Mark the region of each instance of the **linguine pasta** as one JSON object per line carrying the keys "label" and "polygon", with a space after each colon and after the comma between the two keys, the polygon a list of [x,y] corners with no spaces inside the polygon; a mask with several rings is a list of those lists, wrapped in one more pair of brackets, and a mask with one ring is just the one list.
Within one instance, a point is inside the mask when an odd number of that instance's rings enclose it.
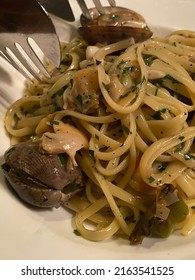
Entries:
{"label": "linguine pasta", "polygon": [[131,38],[109,45],[88,46],[83,40],[78,38],[68,43],[62,44],[62,59],[60,68],[56,69],[47,61],[47,66],[51,74],[51,79],[44,78],[42,83],[36,81],[28,84],[24,97],[15,102],[8,111],[5,118],[5,128],[11,136],[11,145],[26,141],[38,141],[44,133],[54,131],[59,121],[70,122],[84,134],[88,141],[88,147],[81,149],[76,155],[76,162],[87,175],[85,192],[77,195],[66,202],[63,206],[74,211],[75,228],[84,238],[95,241],[109,238],[115,235],[124,235],[130,238],[132,244],[140,243],[144,235],[166,237],[178,228],[183,235],[188,235],[195,227],[195,150],[194,142],[195,132],[195,33],[190,31],[183,30],[174,32],[165,38],[152,38],[142,43],[135,43]]}

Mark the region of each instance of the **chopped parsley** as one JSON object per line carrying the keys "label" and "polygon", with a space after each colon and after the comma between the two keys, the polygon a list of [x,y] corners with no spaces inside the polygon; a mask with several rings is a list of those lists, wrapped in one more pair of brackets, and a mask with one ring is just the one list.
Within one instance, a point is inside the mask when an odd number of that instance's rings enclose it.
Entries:
{"label": "chopped parsley", "polygon": [[162,78],[153,80],[153,82],[152,83],[157,86],[162,86],[163,84],[166,80],[170,80],[173,84],[177,83],[180,84],[180,82],[168,74],[169,75],[166,75]]}
{"label": "chopped parsley", "polygon": [[181,145],[177,145],[174,150],[174,153],[177,153],[181,151],[182,149],[182,145],[180,144]]}
{"label": "chopped parsley", "polygon": [[102,85],[106,91],[109,91],[109,89],[108,85],[103,82],[102,81]]}
{"label": "chopped parsley", "polygon": [[131,91],[127,91],[125,94],[120,96],[119,99],[122,99],[126,97],[130,94]]}
{"label": "chopped parsley", "polygon": [[148,178],[149,183],[151,183],[155,181],[155,178],[151,176]]}
{"label": "chopped parsley", "polygon": [[132,89],[133,93],[134,92],[137,96],[140,90],[139,86],[137,85],[135,85]]}
{"label": "chopped parsley", "polygon": [[20,106],[20,110],[22,115],[25,115],[29,112],[25,111],[25,109],[21,106]]}
{"label": "chopped parsley", "polygon": [[181,141],[183,141],[185,137],[184,136],[180,136],[177,138]]}
{"label": "chopped parsley", "polygon": [[125,64],[125,61],[123,60],[121,60],[117,66],[117,69],[121,69],[121,66]]}
{"label": "chopped parsley", "polygon": [[130,130],[127,126],[123,125],[122,124],[122,129],[125,134],[129,134],[130,132]]}
{"label": "chopped parsley", "polygon": [[56,92],[51,96],[51,99],[53,99],[57,97],[58,96],[62,96],[64,92],[67,87],[66,85],[65,87],[63,87]]}
{"label": "chopped parsley", "polygon": [[155,114],[154,113],[152,117],[157,120],[160,120],[162,115],[163,114],[167,112],[168,112],[170,111],[166,108],[163,108],[163,109],[156,111]]}
{"label": "chopped parsley", "polygon": [[195,160],[195,156],[190,153],[185,153],[184,155],[184,159],[187,160],[191,160],[191,159]]}
{"label": "chopped parsley", "polygon": [[61,165],[65,165],[66,163],[66,159],[64,155],[62,154],[58,154],[59,159],[61,163]]}
{"label": "chopped parsley", "polygon": [[74,181],[69,184],[68,185],[67,187],[66,185],[66,190],[69,192],[73,192],[77,190],[79,187],[77,183],[75,182],[77,181]]}
{"label": "chopped parsley", "polygon": [[159,86],[156,86],[156,89],[154,95],[157,96],[158,94]]}
{"label": "chopped parsley", "polygon": [[99,137],[96,133],[95,136],[96,140],[99,140]]}
{"label": "chopped parsley", "polygon": [[143,59],[145,64],[148,66],[152,66],[151,65],[156,58],[157,57],[155,57],[152,55],[144,55]]}
{"label": "chopped parsley", "polygon": [[122,73],[122,75],[126,75],[137,70],[137,67],[133,66],[129,66],[131,67],[124,67]]}
{"label": "chopped parsley", "polygon": [[109,17],[112,18],[110,19],[114,21],[119,18],[119,16],[115,14],[113,14]]}
{"label": "chopped parsley", "polygon": [[75,99],[76,99],[76,101],[81,107],[83,104],[83,96],[80,94],[78,94]]}
{"label": "chopped parsley", "polygon": [[73,233],[77,236],[81,236],[81,234],[78,229],[74,229]]}
{"label": "chopped parsley", "polygon": [[160,164],[157,166],[157,168],[159,172],[163,172],[167,167],[169,163],[168,162],[164,162]]}
{"label": "chopped parsley", "polygon": [[59,125],[59,121],[56,121],[54,120],[49,122],[51,123],[49,124],[54,125]]}
{"label": "chopped parsley", "polygon": [[96,161],[94,153],[94,150],[89,149],[89,153],[91,157],[94,161],[95,163]]}

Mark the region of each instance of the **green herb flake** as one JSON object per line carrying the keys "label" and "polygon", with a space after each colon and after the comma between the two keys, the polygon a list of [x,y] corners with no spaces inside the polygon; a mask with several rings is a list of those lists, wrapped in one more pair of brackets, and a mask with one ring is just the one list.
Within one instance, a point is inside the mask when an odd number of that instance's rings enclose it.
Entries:
{"label": "green herb flake", "polygon": [[131,91],[127,91],[125,94],[120,96],[119,99],[122,99],[126,97],[130,94]]}
{"label": "green herb flake", "polygon": [[119,18],[119,16],[115,14],[113,14],[109,17],[112,18],[110,19],[114,21]]}
{"label": "green herb flake", "polygon": [[174,150],[174,153],[177,153],[181,151],[182,149],[182,145],[177,145]]}
{"label": "green herb flake", "polygon": [[180,83],[180,82],[168,74],[168,76],[167,74],[164,78],[168,79],[169,80],[173,83]]}
{"label": "green herb flake", "polygon": [[66,163],[66,159],[64,155],[60,154],[58,155],[61,165],[65,165]]}
{"label": "green herb flake", "polygon": [[49,124],[54,125],[59,125],[59,121],[56,121],[54,120],[49,122],[51,123]]}
{"label": "green herb flake", "polygon": [[180,84],[182,84],[180,82],[171,76],[169,75],[167,75],[162,78],[153,80],[153,82],[152,83],[157,86],[163,86],[164,82],[167,80],[171,81],[173,84],[177,84],[175,83]]}
{"label": "green herb flake", "polygon": [[123,125],[122,124],[122,129],[125,134],[129,134],[130,130],[127,126]]}
{"label": "green herb flake", "polygon": [[94,161],[95,163],[96,161],[94,153],[94,150],[89,149],[89,154]]}
{"label": "green herb flake", "polygon": [[81,234],[78,229],[74,229],[73,233],[77,236],[81,236]]}
{"label": "green herb flake", "polygon": [[102,81],[102,85],[106,91],[109,91],[109,89],[108,85],[103,82]]}
{"label": "green herb flake", "polygon": [[7,152],[7,156],[9,154],[10,155],[16,148],[15,147],[11,147]]}
{"label": "green herb flake", "polygon": [[145,81],[146,83],[146,78],[147,77],[143,76],[141,83],[142,85]]}
{"label": "green herb flake", "polygon": [[122,72],[122,76],[125,76],[130,73],[135,71],[137,68],[138,67],[132,66],[128,67],[124,67]]}
{"label": "green herb flake", "polygon": [[157,85],[156,88],[154,95],[157,96],[158,95],[159,87]]}
{"label": "green herb flake", "polygon": [[29,113],[21,106],[20,105],[20,110],[22,115],[27,115]]}
{"label": "green herb flake", "polygon": [[152,66],[151,65],[155,59],[155,57],[151,55],[144,55],[143,59],[145,64],[148,66]]}
{"label": "green herb flake", "polygon": [[121,66],[125,64],[125,61],[123,60],[121,60],[117,66],[117,69],[121,69]]}
{"label": "green herb flake", "polygon": [[168,166],[168,162],[164,162],[160,164],[157,166],[157,168],[159,172],[163,172],[167,167]]}
{"label": "green herb flake", "polygon": [[58,96],[62,96],[66,88],[66,87],[67,86],[63,87],[56,92],[51,96],[51,99],[53,99],[57,97]]}
{"label": "green herb flake", "polygon": [[70,79],[69,83],[72,90],[73,84],[73,79]]}
{"label": "green herb flake", "polygon": [[68,192],[72,192],[76,191],[79,187],[77,183],[75,182],[77,181],[74,181],[69,184],[68,185],[67,187],[66,185],[66,191]]}
{"label": "green herb flake", "polygon": [[185,137],[184,136],[180,136],[177,138],[181,141],[183,141]]}
{"label": "green herb flake", "polygon": [[83,96],[80,94],[78,94],[75,99],[76,99],[76,101],[81,107],[83,104]]}
{"label": "green herb flake", "polygon": [[192,208],[191,209],[195,210],[195,205],[194,205],[190,207]]}
{"label": "green herb flake", "polygon": [[146,30],[150,30],[148,26],[147,25],[143,28]]}
{"label": "green herb flake", "polygon": [[136,95],[138,95],[140,90],[139,86],[137,85],[135,85],[132,90]]}
{"label": "green herb flake", "polygon": [[148,178],[149,183],[151,183],[155,181],[155,178],[151,176]]}
{"label": "green herb flake", "polygon": [[191,159],[195,160],[195,156],[189,153],[185,153],[184,155],[184,159],[187,160],[191,160]]}
{"label": "green herb flake", "polygon": [[99,137],[96,133],[95,135],[95,139],[98,140],[99,140]]}
{"label": "green herb flake", "polygon": [[163,109],[156,111],[155,114],[154,113],[152,117],[157,120],[160,120],[162,115],[163,114],[169,111],[167,108],[163,108]]}

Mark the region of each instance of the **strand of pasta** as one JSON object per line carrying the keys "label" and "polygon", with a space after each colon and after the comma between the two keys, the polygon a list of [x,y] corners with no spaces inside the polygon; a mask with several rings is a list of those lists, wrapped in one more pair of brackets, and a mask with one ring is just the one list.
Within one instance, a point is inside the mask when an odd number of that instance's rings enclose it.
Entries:
{"label": "strand of pasta", "polygon": [[177,184],[183,191],[187,196],[189,198],[193,198],[195,195],[195,179],[190,176],[184,171],[183,171],[181,175],[178,176],[175,180]]}
{"label": "strand of pasta", "polygon": [[80,113],[75,111],[69,110],[65,109],[67,110],[63,110],[56,113],[55,120],[60,120],[64,117],[66,116],[70,116],[76,118],[80,120],[82,120],[94,123],[110,123],[115,121],[119,119],[118,114],[116,113],[111,114],[103,116],[92,116]]}
{"label": "strand of pasta", "polygon": [[124,233],[128,235],[129,237],[130,231],[129,227],[127,224],[124,219],[124,218],[121,213],[116,202],[113,197],[113,196],[110,192],[109,186],[109,182],[106,181],[104,177],[94,170],[94,175],[98,182],[105,196],[112,211],[114,216],[115,216],[117,221]]}
{"label": "strand of pasta", "polygon": [[103,167],[99,160],[97,158],[96,161],[95,165],[97,170],[100,174],[101,174],[105,176],[112,176],[119,173],[120,172],[121,172],[128,167],[129,163],[129,156],[126,156],[117,166],[113,168]]}
{"label": "strand of pasta", "polygon": [[132,114],[131,113],[130,121],[131,119],[129,133],[122,146],[111,151],[106,152],[102,152],[97,150],[96,149],[94,154],[98,159],[107,160],[108,160],[119,157],[127,152],[131,146],[134,140],[135,135],[136,131],[136,126],[135,121]]}
{"label": "strand of pasta", "polygon": [[52,86],[49,90],[47,96],[46,96],[47,98],[51,97],[54,93],[61,89],[65,86],[68,85],[68,84],[73,77],[75,72],[75,70],[73,71],[71,70],[67,72],[58,79]]}
{"label": "strand of pasta", "polygon": [[187,220],[187,221],[181,230],[181,234],[183,234],[185,236],[189,235],[195,228],[195,214],[194,214],[188,219]]}
{"label": "strand of pasta", "polygon": [[145,94],[145,90],[146,84],[145,78],[139,85],[139,93],[136,100],[132,105],[126,106],[121,106],[116,103],[110,96],[107,89],[106,90],[106,85],[108,85],[110,81],[110,80],[104,69],[102,65],[101,64],[97,66],[98,69],[98,73],[99,85],[103,96],[106,101],[113,110],[121,114],[128,114],[134,111],[138,108],[142,101]]}
{"label": "strand of pasta", "polygon": [[138,159],[137,158],[137,152],[136,148],[135,143],[133,143],[130,148],[129,163],[128,167],[127,168],[123,174],[122,179],[121,177],[120,182],[117,182],[118,187],[122,188],[122,189],[126,188],[129,184],[131,178],[136,168]]}
{"label": "strand of pasta", "polygon": [[[51,79],[47,79],[41,84],[37,82],[28,86],[25,97],[13,104],[6,116],[5,123],[7,131],[18,141],[24,136],[37,134],[38,139],[48,128],[48,124],[56,120],[60,120],[69,115],[78,129],[87,134],[89,141],[89,150],[82,149],[76,156],[76,160],[82,171],[86,173],[88,178],[84,196],[76,196],[63,205],[76,212],[75,220],[76,226],[82,236],[90,240],[103,240],[119,233],[125,234],[129,237],[140,217],[140,213],[146,211],[147,206],[145,202],[151,194],[154,199],[155,187],[171,183],[180,192],[189,209],[189,214],[183,222],[176,225],[183,235],[188,235],[195,227],[194,201],[195,189],[195,162],[194,158],[195,116],[189,117],[194,114],[195,96],[195,82],[193,77],[195,69],[195,64],[193,60],[195,56],[195,32],[182,31],[173,33],[165,39],[155,38],[142,43],[134,44],[134,40],[130,39],[99,48],[92,61],[97,64],[101,104],[100,108],[93,115],[80,113],[70,109],[58,111],[54,106],[57,101],[58,91],[65,91],[74,75],[81,67],[84,51],[87,46],[82,40],[74,40],[62,47],[63,62],[56,74]],[[155,81],[151,79],[150,71],[162,72],[163,78],[169,75],[174,79],[163,80],[163,83],[155,86]],[[122,72],[133,65],[136,69],[136,76],[129,71],[124,79]],[[109,86],[113,79],[112,75],[116,75],[116,88],[112,92]],[[157,166],[165,162],[166,169],[159,173]],[[123,95],[118,99],[114,96],[121,86]],[[164,111],[157,121],[152,114]],[[147,65],[145,59],[152,56],[152,63]],[[174,94],[182,95],[183,101],[177,99]],[[26,109],[26,115],[22,113],[21,108]],[[114,52],[123,50],[119,56]],[[49,70],[56,71],[48,64]],[[146,187],[146,192],[142,191]]]}
{"label": "strand of pasta", "polygon": [[80,120],[80,122],[85,129],[93,136],[91,137],[97,138],[98,136],[98,139],[99,143],[104,144],[102,145],[112,148],[110,149],[114,149],[121,146],[121,143],[115,140],[114,140],[102,133],[97,129],[94,126],[90,125],[87,121],[84,121]]}
{"label": "strand of pasta", "polygon": [[129,38],[109,45],[107,45],[103,47],[95,53],[94,58],[94,60],[103,61],[108,54],[113,53],[117,51],[125,49],[131,45],[135,44],[134,43],[134,41],[131,37],[129,40]]}
{"label": "strand of pasta", "polygon": [[30,104],[31,102],[35,102],[39,104],[40,100],[40,98],[36,96],[31,96],[33,97],[25,97],[20,99],[16,101],[13,105],[7,112],[5,118],[5,126],[7,130],[11,135],[15,136],[20,137],[28,135],[32,135],[34,132],[35,127],[44,116],[45,115],[41,116],[33,117],[31,119],[31,126],[26,126],[22,128],[17,128],[15,124],[13,121],[13,119],[15,123],[15,115],[19,115],[21,118],[25,116],[22,114],[21,113],[21,107],[25,105],[26,104]]}
{"label": "strand of pasta", "polygon": [[168,66],[167,65],[167,64],[161,61],[156,60],[151,66],[151,69],[157,69],[163,72],[168,75],[169,75],[179,82],[183,84],[187,87],[193,92],[195,91],[195,82],[189,77],[184,76],[180,74],[180,73]]}
{"label": "strand of pasta", "polygon": [[143,51],[144,54],[147,54],[152,55],[158,58],[162,61],[167,63],[170,67],[174,69],[184,77],[189,78],[189,74],[184,67],[182,67],[180,63],[177,62],[175,58],[171,55],[171,52],[164,47],[164,48],[161,47],[153,41],[152,47],[151,47],[147,45],[147,49],[146,47]]}
{"label": "strand of pasta", "polygon": [[163,89],[158,87],[158,91],[156,94],[156,91],[157,87],[148,82],[147,86],[147,90],[148,94],[155,96],[158,96],[164,99],[165,100],[169,99],[171,102],[172,100],[173,104],[174,102],[177,108],[177,104],[178,104],[183,107],[189,112],[193,111],[194,110],[194,106],[192,105],[188,105],[179,100],[174,97],[170,95],[170,93]]}
{"label": "strand of pasta", "polygon": [[139,108],[134,112],[134,114],[136,121],[137,126],[139,127],[142,132],[150,141],[155,142],[157,139],[153,132],[150,128],[146,120],[142,110],[143,109]]}
{"label": "strand of pasta", "polygon": [[125,52],[120,55],[116,58],[115,59],[110,68],[108,72],[108,75],[110,75],[115,72],[116,68],[121,64],[121,60],[122,62],[135,61],[136,59],[136,51],[138,44],[135,44],[131,46],[126,49]]}
{"label": "strand of pasta", "polygon": [[119,225],[115,217],[112,222],[106,227],[102,229],[97,230],[87,229],[84,225],[84,221],[85,221],[92,215],[96,213],[100,210],[107,205],[107,201],[105,197],[103,197],[92,204],[87,208],[83,211],[75,215],[75,223],[78,230],[81,234],[81,235],[87,239],[95,241],[102,240],[103,240],[112,236],[118,231],[119,227]]}
{"label": "strand of pasta", "polygon": [[159,156],[165,152],[170,150],[174,147],[191,138],[195,137],[195,131],[194,127],[190,127],[183,129],[179,134],[169,138],[164,138],[157,141],[148,147],[148,148],[144,153],[140,161],[140,172],[142,176],[142,177],[146,183],[154,187],[156,187],[159,185],[172,182],[186,167],[187,162],[186,162],[184,158],[183,161],[177,161],[172,164],[172,163],[169,164],[165,171],[162,172],[158,174],[154,174],[152,171],[152,166],[154,162]]}
{"label": "strand of pasta", "polygon": [[[152,39],[148,41],[148,45],[152,47],[151,48],[153,47],[153,42],[155,46],[156,45],[159,45],[157,46],[162,48],[160,49],[166,49],[170,51],[175,54],[180,55],[184,55],[184,54],[190,57],[194,55],[195,55],[195,52],[194,47],[189,46],[180,44],[179,43],[173,44],[174,40],[171,40],[172,36],[170,36],[165,40],[161,40],[160,38]],[[147,48],[147,45],[146,46]]]}
{"label": "strand of pasta", "polygon": [[[110,187],[109,189],[109,184],[111,184],[111,183],[105,180],[104,177],[99,174],[93,169],[92,173],[93,173],[99,185],[102,189],[114,214],[115,215],[118,222],[120,223],[123,230],[127,234],[129,234],[129,229],[124,220],[111,194],[115,189],[113,184],[111,189]],[[114,195],[121,198],[129,203],[130,202],[132,203],[135,198],[126,192],[121,189],[117,187],[116,188],[117,192],[114,193],[113,195]],[[139,201],[135,202],[136,207],[144,207],[139,204]],[[92,165],[89,166],[89,168],[92,169]],[[121,196],[124,192],[124,196],[121,197]]]}

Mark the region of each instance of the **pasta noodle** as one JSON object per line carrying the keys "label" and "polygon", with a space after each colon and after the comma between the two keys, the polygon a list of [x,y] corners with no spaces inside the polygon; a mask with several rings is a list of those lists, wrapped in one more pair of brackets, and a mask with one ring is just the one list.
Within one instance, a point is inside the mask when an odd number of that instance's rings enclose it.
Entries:
{"label": "pasta noodle", "polygon": [[154,234],[154,236],[167,237],[166,233],[167,221],[171,219],[171,227],[169,234],[177,229],[184,235],[188,235],[195,227],[195,114],[195,33],[187,30],[179,30],[164,38],[152,38],[142,43],[135,43],[131,38],[106,46],[98,45],[93,57],[86,56],[86,52],[90,47],[81,38],[77,38],[68,43],[62,43],[62,60],[59,69],[55,69],[50,62],[46,61],[47,66],[51,74],[51,79],[43,78],[43,82],[28,83],[24,97],[15,102],[8,111],[5,118],[5,128],[11,136],[11,145],[26,141],[38,141],[45,132],[53,130],[54,122],[61,121],[66,122],[67,118],[88,138],[89,147],[79,151],[76,156],[76,160],[81,169],[86,173],[88,177],[84,194],[78,194],[66,202],[63,206],[72,209],[75,213],[74,219],[76,228],[83,237],[93,241],[103,240],[114,235],[123,235],[130,239],[133,243],[140,242],[140,236]]}

